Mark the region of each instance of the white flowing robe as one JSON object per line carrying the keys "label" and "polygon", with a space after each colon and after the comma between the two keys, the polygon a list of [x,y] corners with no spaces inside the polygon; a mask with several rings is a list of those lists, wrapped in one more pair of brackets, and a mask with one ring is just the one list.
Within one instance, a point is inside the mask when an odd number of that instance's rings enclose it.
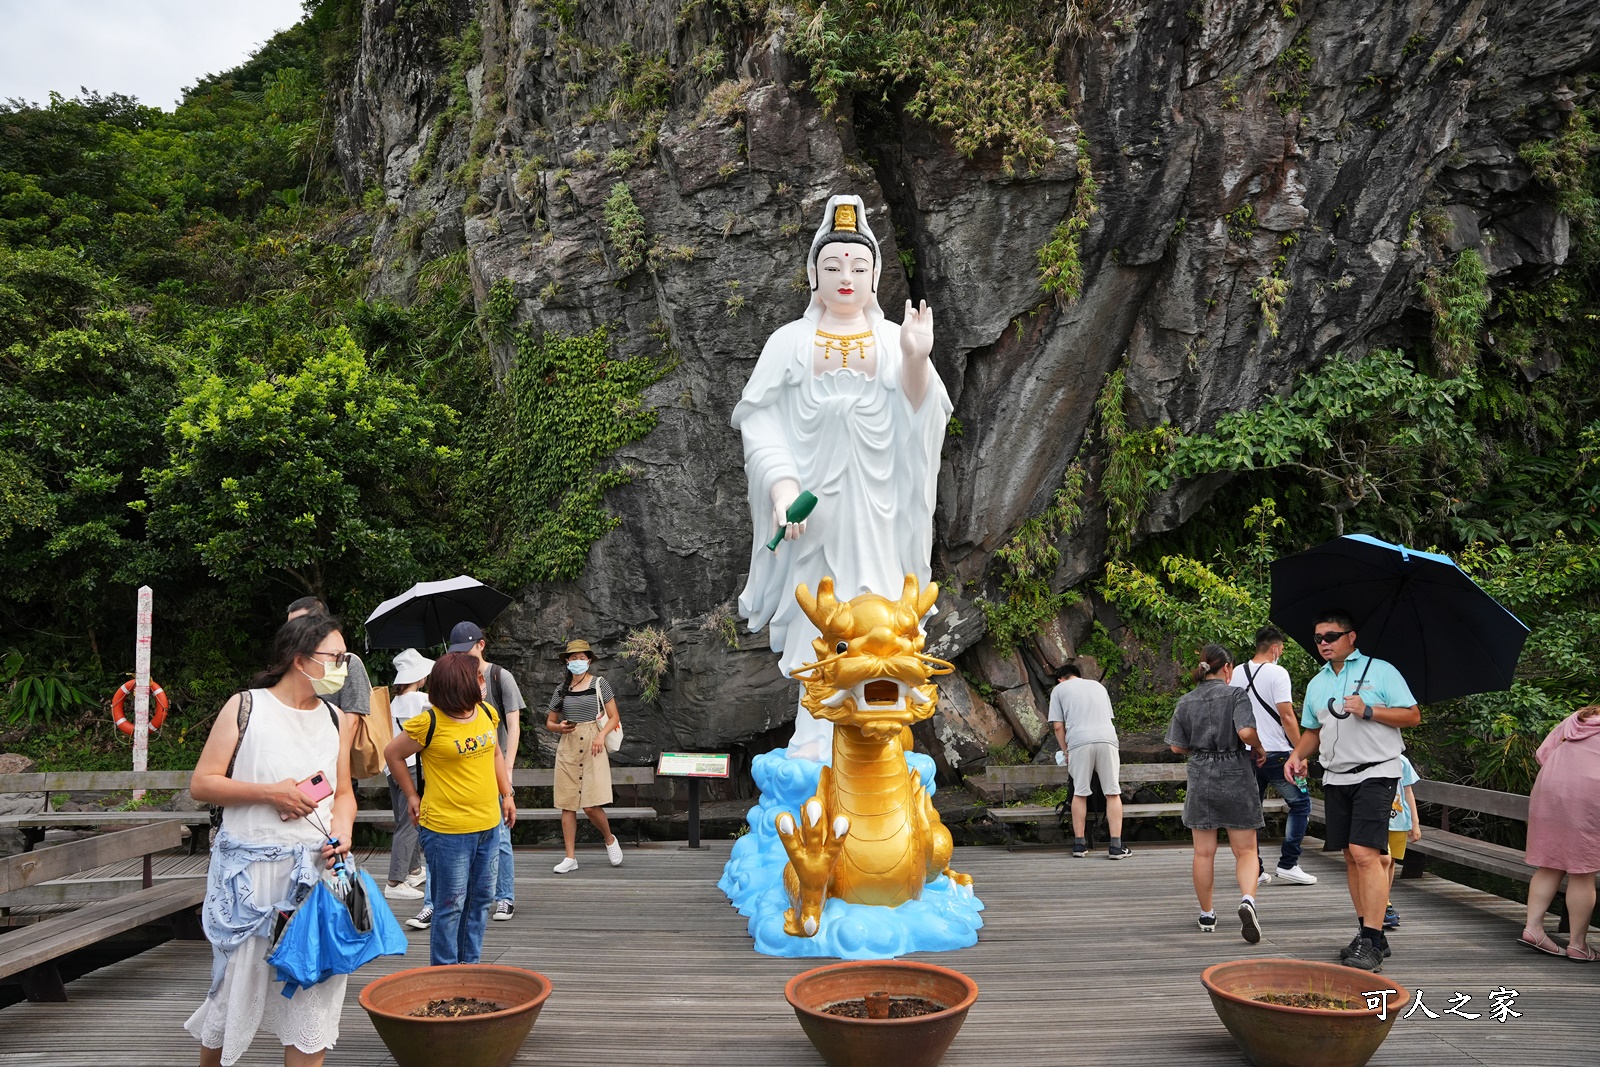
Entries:
{"label": "white flowing robe", "polygon": [[[748,580],[738,606],[752,633],[768,626],[770,647],[779,654],[783,674],[816,659],[811,641],[821,635],[796,603],[795,590],[802,582],[815,592],[820,578],[832,575],[841,601],[869,591],[897,599],[908,573],[925,585],[931,578],[931,553],[940,451],[952,406],[940,377],[930,369],[926,395],[916,411],[902,389],[899,325],[877,315],[872,318],[878,365],[874,379],[851,368],[814,374],[813,349],[818,311],[815,306],[802,318],[772,333],[731,419],[743,438],[749,502],[754,532]],[[764,545],[772,534],[772,487],[787,478],[819,498],[802,535],[770,552]],[[788,755],[823,761],[831,750],[831,724],[817,721],[800,707]]]}

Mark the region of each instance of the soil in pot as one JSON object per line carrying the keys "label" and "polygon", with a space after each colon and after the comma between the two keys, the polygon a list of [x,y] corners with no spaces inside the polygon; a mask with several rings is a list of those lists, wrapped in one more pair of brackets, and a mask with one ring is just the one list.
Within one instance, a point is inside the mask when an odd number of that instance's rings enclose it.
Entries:
{"label": "soil in pot", "polygon": [[504,1010],[506,1006],[493,1002],[471,997],[452,997],[432,1000],[407,1014],[413,1017],[434,1018],[455,1018],[488,1014]]}
{"label": "soil in pot", "polygon": [[1308,1008],[1330,1010],[1364,1010],[1366,1004],[1353,1002],[1346,999],[1315,993],[1263,993],[1250,998],[1258,1002],[1300,1008]]}
{"label": "soil in pot", "polygon": [[922,1017],[948,1010],[946,1005],[918,997],[889,997],[885,1015],[873,1015],[866,997],[832,1003],[820,1009],[826,1014],[855,1019],[880,1018],[897,1019]]}

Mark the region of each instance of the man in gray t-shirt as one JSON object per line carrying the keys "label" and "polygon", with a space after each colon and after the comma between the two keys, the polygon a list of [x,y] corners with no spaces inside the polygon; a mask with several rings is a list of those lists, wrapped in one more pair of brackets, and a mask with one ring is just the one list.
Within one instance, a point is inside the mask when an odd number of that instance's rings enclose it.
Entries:
{"label": "man in gray t-shirt", "polygon": [[1073,784],[1073,794],[1071,807],[1074,837],[1073,856],[1081,858],[1087,856],[1086,823],[1088,798],[1092,791],[1091,779],[1098,775],[1106,800],[1110,839],[1108,858],[1119,861],[1132,853],[1121,840],[1123,812],[1119,778],[1120,754],[1109,694],[1100,682],[1083,678],[1077,664],[1067,663],[1057,670],[1058,683],[1052,691],[1048,718],[1052,724]]}

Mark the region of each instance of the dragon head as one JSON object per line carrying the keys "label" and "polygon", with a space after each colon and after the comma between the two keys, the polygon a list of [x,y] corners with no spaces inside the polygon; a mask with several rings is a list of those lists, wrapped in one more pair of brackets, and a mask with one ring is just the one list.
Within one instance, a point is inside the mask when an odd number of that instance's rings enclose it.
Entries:
{"label": "dragon head", "polygon": [[923,653],[924,637],[918,624],[935,602],[939,591],[935,583],[921,589],[915,577],[908,574],[899,600],[890,600],[875,593],[865,593],[841,604],[835,597],[833,578],[822,577],[814,597],[803,583],[796,591],[797,602],[821,633],[812,643],[818,660],[790,672],[803,683],[802,703],[814,717],[859,728],[869,739],[886,740],[897,736],[912,723],[931,717],[937,705],[937,688],[930,678],[953,672],[954,665]]}

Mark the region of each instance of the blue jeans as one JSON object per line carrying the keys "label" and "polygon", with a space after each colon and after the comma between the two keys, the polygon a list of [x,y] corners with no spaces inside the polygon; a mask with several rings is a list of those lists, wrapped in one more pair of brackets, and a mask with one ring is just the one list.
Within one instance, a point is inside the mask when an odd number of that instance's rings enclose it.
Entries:
{"label": "blue jeans", "polygon": [[1279,869],[1289,869],[1297,866],[1302,852],[1302,843],[1309,824],[1311,805],[1309,794],[1284,777],[1284,767],[1290,752],[1269,752],[1265,763],[1255,769],[1261,797],[1265,799],[1268,786],[1272,786],[1288,806],[1288,815],[1285,836],[1278,863]]}
{"label": "blue jeans", "polygon": [[510,828],[503,821],[498,829],[498,865],[494,901],[515,902],[514,877],[514,863]]}
{"label": "blue jeans", "polygon": [[428,866],[428,879],[434,911],[430,933],[430,962],[434,966],[480,962],[483,937],[492,903],[498,858],[498,830],[493,828],[478,833],[446,834],[419,827],[419,834]]}

